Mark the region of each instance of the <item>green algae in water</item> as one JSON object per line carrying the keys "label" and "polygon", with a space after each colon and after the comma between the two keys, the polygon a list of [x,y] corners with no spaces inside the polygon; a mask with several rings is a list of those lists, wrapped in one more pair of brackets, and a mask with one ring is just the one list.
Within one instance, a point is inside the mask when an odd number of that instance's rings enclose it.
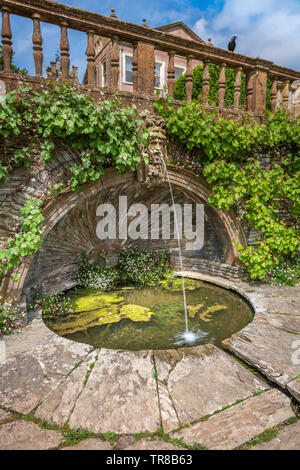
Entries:
{"label": "green algae in water", "polygon": [[[65,321],[47,324],[50,328],[58,334],[71,340],[89,344],[97,348],[137,350],[150,349],[168,349],[177,348],[176,341],[176,336],[185,331],[185,321],[182,292],[178,287],[178,278],[172,283],[168,282],[167,289],[164,285],[136,289],[132,288],[123,288],[110,293],[104,293],[100,291],[83,289],[70,291],[67,296],[72,299],[74,305],[85,310],[70,315]],[[253,315],[250,307],[242,297],[234,293],[213,285],[193,280],[186,280],[187,288],[187,303],[189,307],[189,329],[201,335],[195,345],[210,343],[220,346],[222,341],[243,328],[252,321]]]}

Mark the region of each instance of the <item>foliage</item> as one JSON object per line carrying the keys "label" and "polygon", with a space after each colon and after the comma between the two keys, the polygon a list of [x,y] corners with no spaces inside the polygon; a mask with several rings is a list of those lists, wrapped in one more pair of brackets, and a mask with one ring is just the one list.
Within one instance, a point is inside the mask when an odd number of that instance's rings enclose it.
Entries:
{"label": "foliage", "polygon": [[[215,64],[209,64],[210,82],[209,102],[211,105],[218,106],[219,102],[218,93],[219,86],[220,66]],[[226,80],[225,89],[225,93],[224,106],[233,106],[234,102],[234,88],[237,70],[229,68],[225,68],[225,75]],[[193,70],[193,82],[192,99],[196,100],[202,97],[203,76],[204,66],[202,65],[198,65]],[[176,80],[174,88],[174,98],[178,100],[186,100],[186,73]],[[242,72],[241,77],[240,106],[244,108],[245,102],[246,76]],[[268,78],[267,89],[267,109],[270,109],[270,96],[272,81]]]}
{"label": "foliage", "polygon": [[[173,163],[202,174],[213,187],[209,202],[220,210],[234,209],[237,217],[259,231],[262,239],[249,247],[237,245],[240,255],[240,259],[250,272],[252,279],[262,279],[276,267],[285,257],[295,255],[300,247],[300,241],[296,230],[300,207],[300,119],[291,121],[283,110],[275,114],[266,113],[264,124],[259,126],[246,115],[236,120],[229,119],[220,116],[215,112],[208,112],[199,102],[190,102],[176,111],[171,103],[171,96],[167,100],[159,99],[155,104],[157,110],[166,120],[167,131],[171,138],[171,156]],[[271,164],[267,171],[261,163],[261,154],[270,156]],[[283,209],[288,215],[289,224],[279,216]],[[186,149],[183,153],[178,142]]]}
{"label": "foliage", "polygon": [[[150,132],[144,126],[144,122],[138,118],[138,112],[135,106],[123,108],[117,97],[110,101],[106,100],[95,106],[91,97],[79,93],[74,87],[64,84],[49,84],[38,93],[28,87],[9,93],[4,104],[0,104],[0,143],[10,139],[18,143],[19,149],[9,158],[0,163],[0,186],[5,182],[14,166],[19,165],[31,166],[31,149],[40,148],[43,161],[47,163],[54,157],[56,145],[62,143],[76,150],[80,156],[78,164],[72,167],[65,187],[56,184],[44,198],[44,202],[54,194],[66,189],[79,190],[84,183],[100,180],[106,167],[114,166],[120,174],[137,168],[142,158],[147,162],[147,156],[144,150]],[[17,266],[25,256],[34,254],[41,246],[42,201],[36,199],[26,202],[19,215],[24,219],[16,238],[8,240],[8,250],[0,250],[0,279],[5,272]]]}
{"label": "foliage", "polygon": [[106,267],[98,261],[89,264],[87,256],[83,253],[78,260],[79,269],[76,277],[76,281],[79,287],[92,289],[111,290],[118,284],[150,285],[158,282],[163,279],[171,279],[172,276],[171,269],[168,263],[168,257],[167,252],[163,251],[153,252],[142,252],[134,248],[122,249],[120,253],[119,263],[117,268],[112,268]]}
{"label": "foliage", "polygon": [[122,249],[120,253],[119,263],[119,267],[121,274],[121,279],[126,283],[131,283],[135,285],[149,285],[157,283],[165,277],[170,271],[170,267],[168,263],[168,254],[166,251],[146,252],[141,252],[136,247],[126,249]]}
{"label": "foliage", "polygon": [[[28,199],[24,206],[20,211],[20,216],[24,218],[15,238],[8,239],[7,243],[8,247],[6,250],[0,249],[0,279],[6,270],[10,270],[19,264],[23,257],[34,254],[41,246],[43,240],[41,226],[44,220],[41,207],[41,201],[38,199]],[[19,280],[16,277],[15,280]]]}
{"label": "foliage", "polygon": [[55,292],[43,297],[39,296],[32,302],[31,309],[41,309],[42,311],[43,319],[46,321],[51,321],[63,319],[73,312],[72,304],[71,300],[66,297],[60,292]]}
{"label": "foliage", "polygon": [[[13,73],[16,73],[24,75],[28,75],[28,73],[27,69],[22,69],[18,67],[12,63],[12,64],[11,68]],[[4,70],[4,64],[2,52],[2,46],[0,46],[0,71]],[[13,54],[14,56],[14,51]]]}
{"label": "foliage", "polygon": [[279,265],[275,267],[267,277],[267,281],[271,284],[288,285],[293,286],[297,285],[300,281],[300,255],[288,260],[282,259],[279,263]]}
{"label": "foliage", "polygon": [[7,334],[11,333],[18,325],[17,316],[18,318],[19,314],[16,308],[12,307],[12,305],[7,302],[0,300],[0,337]]}
{"label": "foliage", "polygon": [[97,262],[92,263],[90,264],[86,255],[82,254],[78,260],[79,268],[76,278],[76,283],[77,281],[79,287],[92,289],[111,290],[116,284],[119,277],[118,270],[103,266]]}
{"label": "foliage", "polygon": [[63,447],[65,447],[73,446],[84,440],[97,437],[96,436],[96,434],[92,432],[83,429],[79,429],[73,430],[68,429],[68,430],[63,432],[63,433],[64,438]]}
{"label": "foliage", "polygon": [[[20,141],[20,148],[14,155],[14,162],[7,162],[10,166],[14,163],[30,165],[30,147],[35,144],[39,145],[41,149],[41,156],[46,164],[55,156],[55,148],[57,143],[61,142],[80,152],[80,163],[71,169],[71,189],[76,189],[85,183],[98,180],[104,172],[104,167],[115,166],[120,173],[136,170],[142,158],[147,159],[144,149],[149,133],[147,129],[143,128],[143,121],[139,119],[136,106],[121,108],[121,103],[116,97],[112,100],[106,100],[95,106],[92,97],[78,93],[75,88],[62,84],[49,84],[40,92],[35,92],[29,87],[14,91],[7,95],[5,104],[0,106],[0,138],[5,139],[16,136]],[[8,176],[9,167],[5,165],[0,171],[0,176],[2,180]]]}

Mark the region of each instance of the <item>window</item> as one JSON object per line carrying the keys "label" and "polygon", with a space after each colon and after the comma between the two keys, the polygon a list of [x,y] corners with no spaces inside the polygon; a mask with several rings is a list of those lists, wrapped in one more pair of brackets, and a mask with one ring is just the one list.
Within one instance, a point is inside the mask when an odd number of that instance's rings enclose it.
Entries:
{"label": "window", "polygon": [[164,63],[160,62],[156,62],[155,65],[155,74],[154,72],[155,78],[154,87],[157,89],[162,89],[164,85]]}
{"label": "window", "polygon": [[133,83],[132,72],[132,57],[126,55],[125,58],[125,82],[128,83]]}
{"label": "window", "polygon": [[107,63],[105,59],[102,63],[102,87],[103,87],[107,86]]}
{"label": "window", "polygon": [[177,67],[175,67],[175,80],[176,80],[185,73],[185,68]]}

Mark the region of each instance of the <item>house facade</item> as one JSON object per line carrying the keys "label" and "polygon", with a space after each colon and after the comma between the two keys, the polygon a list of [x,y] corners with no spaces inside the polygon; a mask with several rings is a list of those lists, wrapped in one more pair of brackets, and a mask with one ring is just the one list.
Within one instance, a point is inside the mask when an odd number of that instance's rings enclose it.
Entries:
{"label": "house facade", "polygon": [[[95,43],[96,56],[95,69],[95,80],[96,86],[103,88],[107,87],[111,88],[112,78],[111,60],[112,50],[112,41],[106,37],[95,36]],[[133,49],[131,44],[119,41],[119,61],[120,65],[118,83],[119,90],[127,92],[133,92],[132,67]],[[169,60],[169,55],[166,51],[155,50],[155,68],[153,72],[155,90],[163,90],[167,83]],[[187,26],[183,22],[178,22],[172,24],[160,27],[155,29],[171,35],[190,40],[202,44],[206,43],[200,38]],[[186,58],[175,55],[175,80],[186,73],[187,63]],[[198,65],[202,65],[202,62],[198,60],[193,60],[193,68]],[[143,25],[147,28],[146,24]]]}

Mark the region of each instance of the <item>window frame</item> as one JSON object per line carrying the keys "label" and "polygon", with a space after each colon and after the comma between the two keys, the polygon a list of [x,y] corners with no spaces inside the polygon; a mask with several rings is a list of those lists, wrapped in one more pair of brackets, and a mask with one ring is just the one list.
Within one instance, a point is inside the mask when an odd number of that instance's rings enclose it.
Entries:
{"label": "window frame", "polygon": [[130,81],[126,81],[126,58],[131,58],[131,62],[133,58],[133,53],[129,52],[127,52],[123,51],[122,54],[123,71],[122,76],[122,83],[128,85],[133,85],[133,81],[129,82]]}
{"label": "window frame", "polygon": [[[179,66],[180,65],[176,65],[174,66],[175,72],[177,68],[178,69],[182,70],[182,72],[181,76],[185,74],[186,72],[186,66],[181,65]],[[175,73],[174,76],[175,80],[177,80],[175,76]]]}
{"label": "window frame", "polygon": [[165,83],[165,61],[155,60],[155,67],[157,64],[161,66],[160,69],[161,74],[160,75],[160,87],[156,87],[155,84],[155,80],[156,76],[155,73],[155,69],[154,72],[154,89],[157,90],[163,90]]}
{"label": "window frame", "polygon": [[[107,87],[107,57],[106,57],[101,60],[101,84],[103,88]],[[104,75],[104,63],[105,65],[106,71]]]}

